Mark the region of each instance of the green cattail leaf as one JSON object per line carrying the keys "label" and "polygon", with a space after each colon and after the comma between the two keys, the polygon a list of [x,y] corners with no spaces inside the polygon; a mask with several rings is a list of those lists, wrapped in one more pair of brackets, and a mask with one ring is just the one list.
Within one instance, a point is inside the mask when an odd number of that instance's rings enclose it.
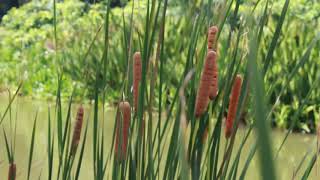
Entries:
{"label": "green cattail leaf", "polygon": [[38,113],[37,111],[35,118],[32,131],[32,136],[30,146],[29,156],[28,167],[28,172],[27,179],[29,180],[30,178],[31,169],[33,156],[34,150],[35,135],[36,131],[36,127],[37,121]]}
{"label": "green cattail leaf", "polygon": [[282,9],[281,15],[278,23],[274,34],[266,57],[264,61],[264,69],[263,73],[266,74],[267,71],[270,63],[272,59],[274,50],[276,49],[277,43],[280,36],[283,23],[289,6],[290,0],[286,0],[284,5]]}
{"label": "green cattail leaf", "polygon": [[302,180],[307,180],[316,162],[318,154],[317,156],[317,151],[316,154],[312,156],[312,158],[309,163],[306,170],[305,171],[301,179]]}
{"label": "green cattail leaf", "polygon": [[0,122],[0,126],[1,125],[4,119],[11,108],[12,104],[19,92],[23,84],[22,82],[21,82],[18,87],[15,93],[11,99],[10,100],[8,106],[7,106],[5,111],[1,118]]}
{"label": "green cattail leaf", "polygon": [[248,65],[249,69],[250,84],[253,94],[254,109],[255,127],[258,137],[257,142],[259,151],[260,159],[260,171],[263,179],[267,180],[271,179],[275,180],[276,178],[275,167],[273,163],[273,157],[271,147],[271,141],[269,132],[270,127],[266,120],[267,120],[267,113],[265,97],[265,89],[264,83],[261,72],[258,68],[257,61],[257,39],[256,34],[251,33],[250,46]]}

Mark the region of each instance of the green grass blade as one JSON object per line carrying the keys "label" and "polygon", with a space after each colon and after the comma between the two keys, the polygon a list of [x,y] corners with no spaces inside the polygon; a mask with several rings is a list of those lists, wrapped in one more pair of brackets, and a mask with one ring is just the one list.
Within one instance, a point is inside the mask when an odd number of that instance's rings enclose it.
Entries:
{"label": "green grass blade", "polygon": [[252,38],[250,41],[249,63],[251,89],[252,89],[253,94],[254,110],[255,126],[258,137],[257,141],[259,150],[260,160],[260,171],[263,179],[267,180],[271,179],[275,180],[276,178],[275,167],[273,163],[273,157],[271,147],[271,141],[269,133],[270,125],[266,122],[267,116],[266,104],[265,97],[265,88],[264,83],[261,72],[259,71],[257,63],[257,39],[256,34],[251,34]]}
{"label": "green grass blade", "polygon": [[5,111],[1,118],[0,122],[0,126],[1,125],[4,119],[11,108],[11,106],[13,102],[18,94],[23,84],[24,83],[20,83],[15,93],[11,99],[10,100],[8,106],[7,106]]}
{"label": "green grass blade", "polygon": [[308,179],[311,172],[316,162],[317,158],[317,151],[315,155],[313,155],[313,156],[309,163],[307,168],[304,173],[301,179],[302,180],[306,180]]}
{"label": "green grass blade", "polygon": [[13,155],[10,149],[6,133],[4,129],[3,128],[3,132],[5,141],[6,148],[7,156],[9,163],[12,163],[13,161]]}
{"label": "green grass blade", "polygon": [[280,36],[283,23],[289,6],[290,0],[286,0],[284,6],[283,6],[280,18],[276,28],[276,30],[272,39],[272,41],[269,48],[267,55],[264,61],[264,69],[263,73],[266,74],[267,71],[269,66],[272,59],[273,53],[277,46],[277,43]]}
{"label": "green grass blade", "polygon": [[54,138],[52,138],[52,130],[51,123],[50,108],[48,108],[48,134],[47,138],[48,136],[48,142],[47,140],[48,146],[47,152],[48,156],[48,180],[51,180],[52,179],[53,171],[53,162],[54,150],[53,152],[54,148]]}
{"label": "green grass blade", "polygon": [[293,174],[293,178],[291,179],[295,179],[295,178],[297,174],[300,170],[301,169],[303,164],[306,160],[309,155],[310,155],[311,151],[310,149],[309,151],[307,151],[299,163]]}
{"label": "green grass blade", "polygon": [[36,131],[36,127],[37,121],[38,113],[37,111],[35,118],[32,131],[32,136],[30,146],[29,156],[28,167],[28,173],[27,178],[28,180],[30,179],[31,169],[33,156],[34,150],[35,135]]}
{"label": "green grass blade", "polygon": [[249,166],[254,156],[258,146],[257,147],[257,143],[254,143],[254,144],[251,149],[249,154],[245,162],[245,164],[241,172],[241,174],[239,178],[239,180],[244,180],[245,178],[245,176],[249,168]]}
{"label": "green grass blade", "polygon": [[67,112],[66,120],[65,123],[65,127],[63,133],[62,148],[63,152],[64,150],[66,145],[66,141],[68,136],[66,135],[70,134],[70,133],[69,129],[70,131],[71,121],[71,108],[74,94],[75,90],[76,89],[74,89],[70,98],[69,101]]}

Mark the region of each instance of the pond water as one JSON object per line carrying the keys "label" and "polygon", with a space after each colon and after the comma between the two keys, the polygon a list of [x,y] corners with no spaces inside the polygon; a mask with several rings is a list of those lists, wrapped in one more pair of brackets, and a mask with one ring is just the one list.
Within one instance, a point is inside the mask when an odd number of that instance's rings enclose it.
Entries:
{"label": "pond water", "polygon": [[[36,135],[36,140],[33,160],[33,164],[31,172],[31,179],[43,179],[47,179],[47,149],[47,143],[48,109],[51,105],[51,113],[53,116],[54,102],[37,101],[25,98],[18,98],[15,102],[12,107],[11,113],[7,114],[2,125],[8,135],[13,134],[10,130],[10,115],[12,120],[17,122],[16,125],[15,152],[15,161],[17,165],[17,180],[22,180],[26,179],[27,173],[27,167],[29,155],[29,150],[33,124],[37,110],[38,112],[38,119]],[[288,139],[276,162],[278,178],[282,180],[291,179],[294,171],[306,152],[315,149],[316,136],[312,135],[298,134],[291,134]],[[80,173],[81,180],[85,180],[92,179],[92,145],[91,126],[92,122],[90,122],[88,134],[87,145],[85,151],[81,174]],[[3,132],[0,132],[0,179],[6,179],[8,168],[8,160],[7,158]],[[105,124],[106,142],[109,142],[108,147],[111,147],[111,142],[114,122],[115,112],[111,109],[105,109]],[[246,176],[246,179],[261,179],[259,176],[259,163],[257,153],[249,167],[249,170]],[[253,133],[249,139],[245,147],[241,157],[240,170],[241,170],[245,160],[246,160],[252,144],[253,145],[255,134]],[[272,132],[272,137],[274,148],[278,147],[285,134],[283,131],[276,130]],[[3,114],[8,103],[8,97],[0,96],[0,114]],[[238,147],[247,129],[245,128],[240,128],[237,135],[235,146]],[[319,166],[316,165],[309,179],[319,179],[320,175],[316,175],[319,170]],[[87,122],[87,117],[91,116],[89,107],[86,108],[85,115],[85,122]],[[302,171],[306,170],[306,165],[309,161],[310,158],[307,158],[306,162],[302,167]],[[73,118],[75,115],[75,109],[79,105],[73,105]],[[55,166],[57,166],[57,159],[55,159]],[[234,155],[237,150],[237,147],[233,152]],[[297,175],[301,178],[301,173]],[[57,150],[55,152],[57,158]],[[14,122],[11,126],[14,127]]]}

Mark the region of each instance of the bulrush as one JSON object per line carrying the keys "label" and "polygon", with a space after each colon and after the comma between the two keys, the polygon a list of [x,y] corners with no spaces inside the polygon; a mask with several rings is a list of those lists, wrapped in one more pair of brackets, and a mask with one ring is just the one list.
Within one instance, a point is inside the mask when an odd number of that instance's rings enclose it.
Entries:
{"label": "bulrush", "polygon": [[231,136],[233,129],[233,123],[236,116],[237,108],[240,95],[241,88],[242,84],[242,79],[240,75],[237,75],[236,77],[233,85],[230,99],[229,104],[228,112],[226,121],[226,125],[225,134],[226,138],[228,138]]}
{"label": "bulrush", "polygon": [[[116,134],[115,153],[117,160],[125,160],[126,158],[126,153],[128,141],[129,126],[130,126],[131,113],[130,104],[126,101],[124,101],[119,103],[119,109],[117,115]],[[119,149],[120,147],[120,151]]]}
{"label": "bulrush", "polygon": [[76,119],[73,135],[71,146],[71,155],[75,155],[80,139],[82,126],[83,122],[84,112],[84,110],[82,106],[81,105],[78,109]]}
{"label": "bulrush", "polygon": [[135,111],[137,111],[139,95],[139,85],[141,80],[142,72],[142,67],[141,56],[140,52],[135,52],[133,56],[133,89],[133,102]]}
{"label": "bulrush", "polygon": [[[210,88],[209,97],[212,101],[217,95],[218,89],[218,73],[217,58],[215,58],[213,64],[213,80],[210,85]],[[208,33],[208,41],[207,43],[208,47],[208,51],[215,51],[216,53],[217,48],[216,37],[218,30],[219,29],[215,26],[213,26],[209,28]]]}
{"label": "bulrush", "polygon": [[215,26],[213,26],[209,28],[208,33],[208,41],[207,43],[208,51],[214,51],[212,50],[216,51],[217,48],[216,37],[218,30],[219,29]]}
{"label": "bulrush", "polygon": [[196,117],[200,117],[206,110],[209,102],[209,91],[210,85],[213,80],[214,75],[213,77],[214,62],[216,58],[216,53],[213,51],[209,51],[206,58],[201,76],[200,82],[197,93],[195,108],[195,115]]}
{"label": "bulrush", "polygon": [[12,162],[11,164],[10,162],[8,176],[8,180],[15,180],[16,178],[16,164]]}
{"label": "bulrush", "polygon": [[209,94],[209,98],[212,100],[217,96],[218,92],[218,68],[216,59],[217,59],[215,55],[215,58],[213,60],[213,69],[212,74],[213,78],[210,84]]}

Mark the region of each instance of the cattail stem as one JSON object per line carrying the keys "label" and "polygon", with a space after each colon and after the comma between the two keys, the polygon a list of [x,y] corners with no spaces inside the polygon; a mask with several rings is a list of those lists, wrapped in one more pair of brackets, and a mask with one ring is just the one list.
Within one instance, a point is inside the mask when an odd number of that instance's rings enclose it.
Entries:
{"label": "cattail stem", "polygon": [[9,168],[8,176],[8,180],[15,180],[16,178],[16,164],[14,163],[10,163]]}
{"label": "cattail stem", "polygon": [[239,75],[237,75],[234,82],[232,89],[231,96],[230,98],[228,112],[226,122],[225,137],[228,138],[231,136],[233,130],[233,126],[234,120],[236,116],[238,103],[239,100],[242,83],[242,77]]}
{"label": "cattail stem", "polygon": [[202,135],[202,143],[205,144],[207,140],[208,136],[208,131],[209,131],[208,127],[206,127],[203,132]]}
{"label": "cattail stem", "polygon": [[200,117],[206,110],[209,102],[209,94],[210,84],[212,83],[214,75],[213,73],[214,67],[214,62],[216,58],[216,53],[213,51],[209,51],[206,58],[201,76],[200,82],[197,94],[195,108],[195,115],[196,117]]}
{"label": "cattail stem", "polygon": [[126,158],[126,153],[128,141],[128,137],[130,124],[131,114],[131,108],[129,103],[125,101],[119,103],[119,109],[117,115],[116,133],[115,152],[115,153],[117,160],[125,160]]}
{"label": "cattail stem", "polygon": [[133,89],[133,102],[135,111],[137,111],[139,95],[139,85],[141,80],[142,72],[142,67],[141,56],[140,52],[135,52],[133,56]]}
{"label": "cattail stem", "polygon": [[84,110],[82,106],[80,106],[77,112],[76,120],[74,129],[72,141],[71,146],[71,155],[74,156],[76,152],[80,139],[81,135],[81,131],[83,122]]}

